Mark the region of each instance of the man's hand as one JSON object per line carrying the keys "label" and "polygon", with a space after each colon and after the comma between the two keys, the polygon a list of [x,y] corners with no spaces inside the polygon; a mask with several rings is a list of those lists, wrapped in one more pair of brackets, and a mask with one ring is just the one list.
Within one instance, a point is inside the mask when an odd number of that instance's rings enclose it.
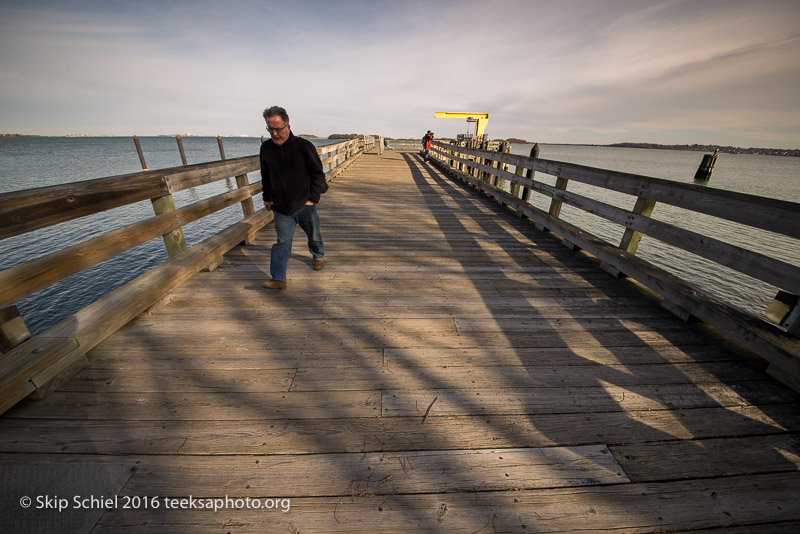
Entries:
{"label": "man's hand", "polygon": [[309,200],[305,202],[305,205],[314,205],[314,202]]}
{"label": "man's hand", "polygon": [[266,202],[265,200],[264,205],[264,206],[267,211],[271,211],[272,209],[272,202]]}

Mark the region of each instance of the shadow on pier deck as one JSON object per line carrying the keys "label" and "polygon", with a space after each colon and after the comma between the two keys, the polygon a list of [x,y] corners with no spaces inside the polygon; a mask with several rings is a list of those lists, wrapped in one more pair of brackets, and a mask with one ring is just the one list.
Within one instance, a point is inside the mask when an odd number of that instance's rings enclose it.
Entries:
{"label": "shadow on pier deck", "polygon": [[[321,203],[327,265],[315,273],[301,233],[297,235],[287,291],[263,291],[274,232],[266,228],[253,245],[234,249],[214,272],[202,273],[172,292],[168,300],[135,320],[89,352],[90,365],[45,401],[23,401],[0,419],[0,462],[7,464],[116,465],[130,474],[118,495],[156,500],[158,507],[112,508],[100,517],[92,532],[158,531],[183,532],[516,532],[639,531],[787,532],[800,530],[800,415],[797,395],[766,376],[758,362],[702,326],[684,324],[626,281],[611,277],[586,255],[570,251],[554,238],[438,173],[415,154],[390,151],[381,156],[367,153],[338,178]],[[226,498],[271,505],[273,509],[236,508],[230,500],[219,510],[187,509],[193,499]],[[164,497],[188,500],[168,507]]]}

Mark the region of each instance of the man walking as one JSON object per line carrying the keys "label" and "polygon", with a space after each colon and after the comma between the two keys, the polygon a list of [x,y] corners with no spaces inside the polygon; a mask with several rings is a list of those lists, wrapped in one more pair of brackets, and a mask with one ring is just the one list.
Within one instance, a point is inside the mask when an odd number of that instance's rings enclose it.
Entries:
{"label": "man walking", "polygon": [[271,138],[260,145],[260,157],[264,204],[266,209],[273,211],[278,242],[271,247],[270,271],[271,279],[261,284],[266,289],[286,289],[287,272],[295,229],[298,224],[308,236],[308,246],[314,261],[314,270],[321,270],[324,265],[324,247],[317,208],[321,196],[328,188],[321,161],[314,145],[307,140],[294,136],[290,129],[289,118],[284,108],[274,106],[265,110],[263,114]]}

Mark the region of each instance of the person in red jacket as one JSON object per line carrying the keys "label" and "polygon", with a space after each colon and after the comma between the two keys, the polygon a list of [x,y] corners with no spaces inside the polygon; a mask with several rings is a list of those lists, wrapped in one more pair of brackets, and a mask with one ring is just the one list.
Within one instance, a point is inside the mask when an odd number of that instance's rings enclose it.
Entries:
{"label": "person in red jacket", "polygon": [[431,144],[433,138],[433,134],[429,129],[426,134],[422,140],[424,151],[424,160],[426,163],[429,159],[429,152]]}
{"label": "person in red jacket", "polygon": [[296,226],[300,225],[308,237],[308,246],[314,260],[314,271],[324,267],[324,245],[320,229],[320,221],[317,208],[321,196],[328,188],[323,167],[315,146],[308,140],[294,136],[290,129],[289,118],[284,108],[274,106],[265,110],[263,114],[271,138],[261,145],[260,156],[264,207],[274,212],[274,223],[278,242],[271,247],[270,269],[271,279],[261,285],[267,289],[286,289],[286,275],[291,254],[292,240]]}

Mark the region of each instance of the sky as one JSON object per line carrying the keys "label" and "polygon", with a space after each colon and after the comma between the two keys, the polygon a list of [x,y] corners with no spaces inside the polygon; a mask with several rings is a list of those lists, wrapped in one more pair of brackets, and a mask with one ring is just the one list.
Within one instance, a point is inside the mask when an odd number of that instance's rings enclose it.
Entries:
{"label": "sky", "polygon": [[326,0],[178,0],[20,1],[0,0],[0,132],[42,135],[266,135],[262,111],[273,104],[287,108],[294,134],[353,133],[418,138],[429,128],[440,138],[475,131],[464,119],[433,119],[436,111],[489,113],[489,138],[518,138],[545,143],[614,143],[713,144],[749,147],[800,148],[800,0]]}

